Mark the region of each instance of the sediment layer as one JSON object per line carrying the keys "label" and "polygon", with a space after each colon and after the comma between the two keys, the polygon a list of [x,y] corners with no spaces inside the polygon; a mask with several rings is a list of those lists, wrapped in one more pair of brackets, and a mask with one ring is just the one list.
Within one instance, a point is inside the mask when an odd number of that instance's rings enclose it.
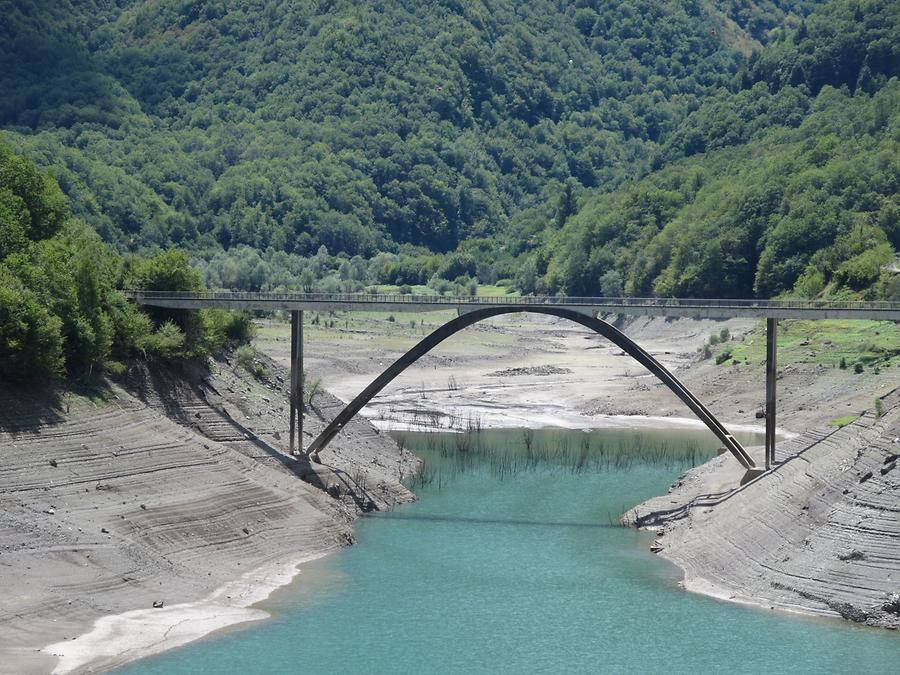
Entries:
{"label": "sediment layer", "polygon": [[[135,369],[120,380],[86,392],[67,390],[21,390],[0,386],[0,447],[4,448],[0,474],[0,614],[0,672],[51,672],[56,657],[39,649],[51,643],[63,643],[90,629],[97,619],[132,610],[194,603],[213,597],[217,590],[258,568],[272,569],[352,543],[351,521],[361,512],[414,498],[398,481],[415,469],[418,461],[362,420],[352,423],[322,456],[323,466],[294,460],[287,453],[286,372],[267,361],[270,377],[263,382],[222,360],[209,371],[189,365],[177,372],[161,367]],[[316,396],[306,424],[306,443],[340,403],[324,392]],[[131,653],[76,667],[111,666],[135,656]]]}
{"label": "sediment layer", "polygon": [[844,428],[821,427],[779,445],[776,468],[745,487],[736,487],[741,471],[726,455],[688,473],[674,485],[668,495],[651,499],[626,514],[624,521],[640,526],[660,528],[653,549],[683,569],[685,588],[727,599],[783,610],[837,616],[867,625],[900,628],[900,424],[900,395],[896,390],[883,398],[884,413],[869,411]]}

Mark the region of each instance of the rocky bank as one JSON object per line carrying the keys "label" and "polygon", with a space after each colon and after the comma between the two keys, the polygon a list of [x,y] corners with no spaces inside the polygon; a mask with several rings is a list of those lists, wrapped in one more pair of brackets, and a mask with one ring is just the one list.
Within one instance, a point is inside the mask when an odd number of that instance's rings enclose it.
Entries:
{"label": "rocky bank", "polygon": [[837,616],[863,624],[897,629],[900,623],[900,389],[882,396],[880,409],[865,411],[856,421],[840,428],[821,425],[777,446],[776,468],[746,486],[739,487],[740,467],[729,457],[724,455],[687,473],[672,486],[669,494],[645,502],[624,515],[625,523],[658,529],[653,549],[683,569],[685,588],[725,599],[781,610]]}

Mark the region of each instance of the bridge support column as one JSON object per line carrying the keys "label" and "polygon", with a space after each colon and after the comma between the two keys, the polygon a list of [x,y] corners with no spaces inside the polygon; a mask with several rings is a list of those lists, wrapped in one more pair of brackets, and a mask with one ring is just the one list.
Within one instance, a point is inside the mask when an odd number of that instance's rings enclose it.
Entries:
{"label": "bridge support column", "polygon": [[301,453],[303,448],[303,311],[291,311],[291,342],[290,395],[290,452],[293,456]]}
{"label": "bridge support column", "polygon": [[769,470],[775,463],[776,404],[777,353],[777,319],[767,318],[766,385],[766,405],[765,466]]}

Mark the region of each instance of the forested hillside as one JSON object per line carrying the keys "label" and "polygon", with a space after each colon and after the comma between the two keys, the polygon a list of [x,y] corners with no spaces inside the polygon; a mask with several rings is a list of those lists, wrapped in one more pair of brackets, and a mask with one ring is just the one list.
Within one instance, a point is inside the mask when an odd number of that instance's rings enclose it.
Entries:
{"label": "forested hillside", "polygon": [[221,348],[227,343],[247,341],[252,329],[247,315],[207,311],[199,312],[141,311],[114,289],[124,286],[150,289],[201,290],[200,275],[189,267],[187,255],[174,249],[150,259],[117,256],[86,224],[70,217],[68,201],[52,177],[41,173],[32,163],[0,144],[0,380],[32,381],[63,375],[80,377],[107,369],[120,370],[124,361],[136,357],[196,357]]}
{"label": "forested hillside", "polygon": [[0,120],[14,146],[56,173],[75,211],[117,245],[186,245],[206,249],[244,245],[309,255],[325,244],[329,252],[370,255],[406,242],[445,252],[467,237],[491,235],[517,211],[586,188],[608,189],[647,170],[660,142],[707,95],[730,82],[744,57],[785,23],[797,24],[813,3],[809,0],[717,1],[638,0],[628,3],[489,0],[468,2],[319,2],[195,0],[92,2],[3,2]]}
{"label": "forested hillside", "polygon": [[524,292],[744,296],[847,291],[885,298],[896,290],[879,267],[894,257],[897,241],[897,147],[898,3],[892,0],[637,0],[624,3],[490,0],[289,2],[285,0],[97,0],[74,2],[0,0],[0,124],[5,142],[53,174],[70,200],[72,215],[89,224],[118,251],[152,252],[175,245],[187,251],[209,285],[249,290],[278,287],[353,291],[368,284],[429,285],[435,293],[467,290],[471,277],[487,283],[507,277]]}
{"label": "forested hillside", "polygon": [[840,290],[900,300],[900,278],[881,272],[900,246],[900,33],[900,3],[886,2],[834,2],[819,9],[797,31],[750,60],[740,75],[741,89],[711,95],[665,139],[663,156],[674,163],[613,193],[590,196],[560,230],[540,229],[543,245],[528,257],[520,277],[522,287],[552,292],[704,297],[768,297],[791,291],[807,297]]}

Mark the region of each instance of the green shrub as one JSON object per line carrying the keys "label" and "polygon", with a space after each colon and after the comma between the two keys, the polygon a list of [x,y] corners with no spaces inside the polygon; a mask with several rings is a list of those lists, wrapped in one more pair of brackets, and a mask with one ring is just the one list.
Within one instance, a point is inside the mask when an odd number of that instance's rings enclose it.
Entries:
{"label": "green shrub", "polygon": [[268,371],[263,365],[258,362],[256,349],[251,345],[243,345],[234,350],[234,358],[238,365],[258,379],[264,379],[268,377]]}
{"label": "green shrub", "polygon": [[215,351],[230,345],[242,345],[249,344],[256,334],[256,327],[253,323],[251,315],[246,312],[232,312],[220,310],[204,310],[202,314],[203,326],[205,338],[205,346],[210,351]]}
{"label": "green shrub", "polygon": [[166,359],[171,359],[185,356],[184,350],[185,346],[185,335],[179,326],[173,321],[167,320],[155,331],[148,336],[144,342],[147,353]]}
{"label": "green shrub", "polygon": [[836,271],[834,278],[839,284],[848,286],[854,289],[862,289],[875,283],[879,279],[881,266],[891,262],[895,259],[894,251],[890,244],[885,242],[877,245],[842,263]]}
{"label": "green shrub", "polygon": [[732,349],[726,349],[716,356],[716,363],[718,366],[732,358]]}

